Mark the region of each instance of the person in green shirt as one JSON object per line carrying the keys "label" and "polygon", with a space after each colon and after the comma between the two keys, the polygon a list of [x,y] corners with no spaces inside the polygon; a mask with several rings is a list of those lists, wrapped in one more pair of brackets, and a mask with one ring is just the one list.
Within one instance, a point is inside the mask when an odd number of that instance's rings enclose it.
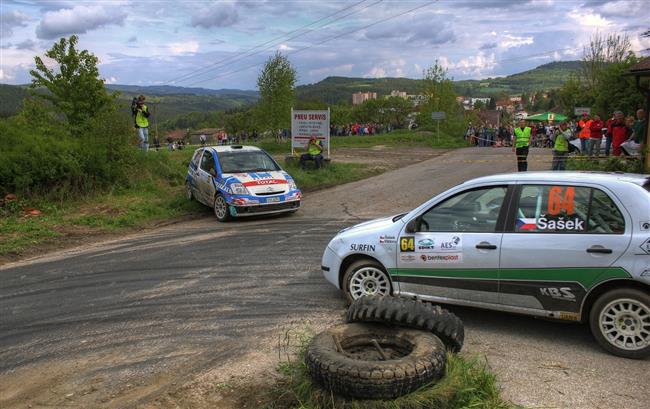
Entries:
{"label": "person in green shirt", "polygon": [[645,143],[647,125],[645,116],[645,112],[643,109],[639,109],[636,113],[637,119],[634,123],[632,127],[633,132],[631,137],[636,143],[641,144]]}
{"label": "person in green shirt", "polygon": [[523,118],[519,122],[519,126],[514,130],[515,136],[515,140],[512,149],[512,151],[516,153],[518,170],[520,172],[527,171],[527,158],[529,151],[529,147],[531,140],[531,128],[526,126],[526,122]]}
{"label": "person in green shirt", "polygon": [[322,156],[323,147],[321,143],[316,136],[311,136],[308,143],[307,148],[307,152],[300,156],[300,166],[304,171],[305,167],[305,162],[308,160],[314,160],[316,165],[316,169],[320,169],[322,167],[323,155]]}
{"label": "person in green shirt", "polygon": [[148,119],[150,115],[148,108],[145,104],[145,99],[144,95],[140,95],[137,100],[132,106],[132,116],[134,117],[135,127],[138,133],[140,141],[140,148],[144,150],[148,150],[148,129],[149,123]]}
{"label": "person in green shirt", "polygon": [[566,169],[566,162],[569,152],[569,141],[575,138],[571,130],[568,126],[566,122],[561,122],[559,125],[559,129],[555,133],[555,138],[553,152],[552,170],[558,170],[562,171]]}

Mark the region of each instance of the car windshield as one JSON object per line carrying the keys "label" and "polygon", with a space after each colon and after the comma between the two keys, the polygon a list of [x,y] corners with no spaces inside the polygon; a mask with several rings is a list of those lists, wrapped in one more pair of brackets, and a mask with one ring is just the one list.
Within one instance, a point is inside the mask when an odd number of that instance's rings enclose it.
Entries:
{"label": "car windshield", "polygon": [[218,155],[222,173],[245,173],[252,172],[275,171],[281,170],[276,163],[268,154],[262,151],[234,151],[232,152],[220,152]]}

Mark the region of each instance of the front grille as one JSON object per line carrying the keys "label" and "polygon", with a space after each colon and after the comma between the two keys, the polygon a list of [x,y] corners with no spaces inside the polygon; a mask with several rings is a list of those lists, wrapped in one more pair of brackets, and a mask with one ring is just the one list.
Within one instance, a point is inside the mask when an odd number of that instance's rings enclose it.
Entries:
{"label": "front grille", "polygon": [[285,192],[283,191],[276,191],[274,192],[265,192],[255,193],[256,196],[268,196],[273,195],[282,194]]}
{"label": "front grille", "polygon": [[253,206],[240,206],[236,207],[237,214],[251,214],[282,210],[296,209],[300,207],[300,201],[291,201],[293,202],[288,202],[273,204]]}

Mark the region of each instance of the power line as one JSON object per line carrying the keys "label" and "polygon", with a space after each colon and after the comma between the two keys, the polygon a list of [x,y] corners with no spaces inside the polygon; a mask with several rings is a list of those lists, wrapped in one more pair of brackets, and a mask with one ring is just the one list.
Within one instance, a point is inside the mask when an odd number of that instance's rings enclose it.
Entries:
{"label": "power line", "polygon": [[[376,25],[404,15],[431,5],[437,2],[439,0],[434,0],[419,6],[415,7],[403,12],[397,14],[374,22],[356,29],[345,32],[325,39],[321,41],[299,49],[287,53],[287,55],[295,54],[325,43],[326,42],[366,29]],[[265,64],[261,62],[244,67],[240,69],[229,72],[206,79],[191,83],[187,86],[191,86],[216,79],[225,77]]]}
{"label": "power line", "polygon": [[[338,18],[317,28],[313,28],[289,38],[285,37],[305,29],[355,7],[367,1],[368,0],[362,0],[358,2],[343,8],[329,15],[277,37],[251,48],[239,54],[218,62],[212,64],[197,71],[180,76],[178,78],[167,81],[167,83],[182,82],[194,77],[203,75],[216,68],[219,68],[227,64],[253,56],[269,48],[250,53],[255,50],[277,41],[284,42],[297,38],[319,29],[323,28],[348,16],[364,10],[369,7],[382,1],[380,0],[359,10],[354,11]],[[198,71],[205,71],[200,74]]]}

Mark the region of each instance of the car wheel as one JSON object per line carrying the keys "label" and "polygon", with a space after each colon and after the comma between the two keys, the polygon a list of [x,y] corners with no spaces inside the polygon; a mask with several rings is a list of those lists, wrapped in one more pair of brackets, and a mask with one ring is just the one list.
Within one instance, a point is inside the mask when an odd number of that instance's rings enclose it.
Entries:
{"label": "car wheel", "polygon": [[215,198],[213,208],[215,215],[220,222],[225,222],[231,219],[229,211],[229,206],[223,196],[219,194]]}
{"label": "car wheel", "polygon": [[603,294],[594,304],[590,312],[589,320],[592,333],[598,343],[606,350],[615,355],[627,358],[640,359],[650,356],[650,295],[642,291],[634,289],[616,289]]}
{"label": "car wheel", "polygon": [[343,289],[349,303],[363,296],[382,296],[391,295],[392,291],[391,284],[388,274],[381,264],[371,260],[360,260],[350,265],[346,271],[343,280]]}
{"label": "car wheel", "polygon": [[191,183],[189,181],[185,183],[186,191],[186,195],[187,199],[191,201],[194,199]]}
{"label": "car wheel", "polygon": [[305,365],[312,380],[324,387],[327,392],[360,399],[394,399],[440,379],[444,375],[446,360],[445,347],[437,336],[424,331],[380,325],[354,323],[341,325],[329,329],[315,336],[305,351]]}

